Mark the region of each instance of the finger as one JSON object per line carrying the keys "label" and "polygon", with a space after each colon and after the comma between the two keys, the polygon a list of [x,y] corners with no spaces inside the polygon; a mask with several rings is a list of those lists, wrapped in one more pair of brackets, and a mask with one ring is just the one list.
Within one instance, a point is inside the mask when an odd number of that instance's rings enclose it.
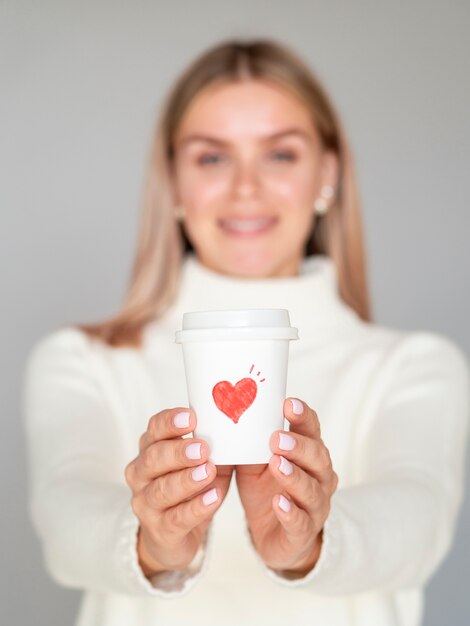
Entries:
{"label": "finger", "polygon": [[284,415],[289,422],[289,430],[313,438],[321,438],[321,426],[317,414],[308,404],[297,398],[286,398],[283,405]]}
{"label": "finger", "polygon": [[141,451],[157,441],[172,438],[179,437],[192,431],[196,425],[196,417],[194,411],[185,407],[178,407],[171,409],[165,409],[154,415],[149,420],[146,432],[140,437],[139,444],[139,450]]}
{"label": "finger", "polygon": [[180,541],[193,529],[199,526],[205,531],[211,521],[206,519],[210,516],[211,518],[223,500],[220,487],[212,487],[203,493],[195,496],[188,500],[168,509],[162,515],[161,520],[161,526],[164,533],[176,542]]}
{"label": "finger", "polygon": [[217,474],[216,466],[211,462],[207,462],[192,468],[188,468],[166,474],[150,482],[140,493],[147,506],[157,512],[161,512],[180,503],[186,499],[192,497],[203,489],[214,480]]}
{"label": "finger", "polygon": [[[280,485],[295,502],[297,506],[306,511],[313,520],[320,520],[326,512],[329,505],[329,499],[325,494],[319,482],[307,473],[301,468],[288,460],[283,456],[273,455],[269,463],[270,469]],[[320,523],[317,532],[321,529]]]}
{"label": "finger", "polygon": [[143,489],[149,482],[169,472],[200,464],[208,459],[210,452],[207,442],[199,438],[189,437],[191,438],[158,441],[146,448],[126,467],[125,474],[128,484],[136,491]]}
{"label": "finger", "polygon": [[[205,530],[208,526],[214,513],[224,500],[228,492],[230,486],[233,470],[233,466],[217,466],[217,475],[214,480],[210,485],[205,485],[203,493],[195,495],[188,500],[174,507],[169,508],[161,514],[160,519],[163,531],[171,534],[172,530],[180,533],[180,536],[184,536],[190,530],[196,526],[200,529]],[[201,518],[206,520],[209,514],[209,520],[201,523]]]}
{"label": "finger", "polygon": [[276,454],[282,455],[289,459],[319,481],[321,485],[327,492],[331,492],[335,490],[338,480],[336,473],[333,469],[330,454],[322,439],[310,438],[292,431],[284,431],[280,430],[275,432],[271,435],[270,444],[272,451]]}
{"label": "finger", "polygon": [[286,493],[281,494],[276,494],[272,499],[272,508],[277,518],[283,527],[286,534],[291,537],[295,543],[303,543],[305,536],[310,536],[314,531],[314,525],[311,517],[305,510],[298,506],[292,498]]}
{"label": "finger", "polygon": [[[308,565],[306,564],[307,571],[310,571],[318,561],[321,552],[323,540],[323,527],[318,533],[308,514],[296,505],[289,497],[284,494],[276,494],[272,499],[272,508],[284,531],[291,546],[301,546],[301,551],[306,555],[304,559],[308,557]],[[283,569],[290,569],[289,567],[283,566]]]}

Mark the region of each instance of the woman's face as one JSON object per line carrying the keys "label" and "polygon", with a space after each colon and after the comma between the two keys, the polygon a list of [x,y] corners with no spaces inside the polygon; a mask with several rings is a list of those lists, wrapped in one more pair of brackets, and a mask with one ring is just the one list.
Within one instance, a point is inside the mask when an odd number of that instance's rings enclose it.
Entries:
{"label": "woman's face", "polygon": [[175,152],[174,172],[175,200],[184,210],[184,228],[200,262],[209,268],[225,274],[243,277],[297,276],[305,245],[315,219],[313,204],[323,185],[336,185],[336,159],[333,153],[323,151],[316,129],[305,106],[289,93],[276,85],[258,80],[209,86],[197,95],[188,108],[177,131],[174,144]]}

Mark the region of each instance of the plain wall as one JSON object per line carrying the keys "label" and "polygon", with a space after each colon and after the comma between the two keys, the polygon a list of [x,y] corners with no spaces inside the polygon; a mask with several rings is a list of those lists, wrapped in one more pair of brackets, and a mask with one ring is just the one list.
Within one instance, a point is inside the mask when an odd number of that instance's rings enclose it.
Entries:
{"label": "plain wall", "polygon": [[[321,77],[337,105],[351,140],[361,187],[374,321],[403,329],[428,329],[447,334],[470,354],[469,308],[468,177],[470,87],[468,74],[470,10],[467,2],[322,2],[309,0],[287,3],[253,0],[230,3],[211,1],[69,2],[44,0],[40,2],[0,2],[0,65],[2,69],[0,110],[2,277],[2,384],[1,491],[2,583],[0,589],[3,623],[42,626],[72,624],[81,592],[57,586],[45,573],[40,546],[28,518],[25,450],[19,407],[20,382],[26,354],[38,337],[67,322],[97,320],[114,313],[124,295],[135,245],[144,166],[157,109],[174,77],[204,48],[229,36],[271,36],[295,48]],[[452,551],[427,588],[426,626],[469,624],[470,598],[464,582],[468,577],[470,501],[467,493]],[[191,3],[191,21],[181,21]]]}

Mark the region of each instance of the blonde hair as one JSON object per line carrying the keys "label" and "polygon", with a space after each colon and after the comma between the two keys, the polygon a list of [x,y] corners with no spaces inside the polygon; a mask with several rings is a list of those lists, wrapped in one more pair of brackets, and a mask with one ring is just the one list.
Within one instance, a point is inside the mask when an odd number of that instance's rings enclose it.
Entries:
{"label": "blonde hair", "polygon": [[366,274],[359,195],[352,157],[345,134],[334,108],[323,87],[307,65],[292,51],[276,41],[265,39],[252,41],[232,40],[216,45],[202,54],[188,67],[171,88],[163,104],[157,123],[151,148],[143,191],[142,210],[136,255],[133,264],[127,293],[120,311],[108,320],[92,324],[75,324],[78,328],[112,346],[141,347],[143,326],[164,313],[177,297],[181,265],[185,254],[193,249],[181,225],[174,216],[174,202],[171,184],[171,169],[173,161],[173,138],[180,122],[194,97],[204,88],[214,83],[239,81],[246,79],[265,79],[276,82],[302,100],[310,111],[324,147],[337,153],[339,164],[338,186],[333,204],[327,213],[317,218],[305,249],[305,255],[325,254],[331,257],[337,268],[339,295],[365,321],[371,321]]}

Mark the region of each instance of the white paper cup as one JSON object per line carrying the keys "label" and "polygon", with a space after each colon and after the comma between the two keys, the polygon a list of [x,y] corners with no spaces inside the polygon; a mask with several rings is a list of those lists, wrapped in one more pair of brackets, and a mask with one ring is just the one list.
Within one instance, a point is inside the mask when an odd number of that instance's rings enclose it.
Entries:
{"label": "white paper cup", "polygon": [[216,464],[267,464],[273,453],[268,442],[273,431],[284,428],[283,405],[286,391],[289,341],[298,339],[298,329],[291,326],[287,309],[237,309],[231,310],[198,311],[184,313],[182,327],[175,335],[175,342],[182,344],[189,405],[196,412],[197,422],[194,435],[207,441],[210,447],[210,460]]}

